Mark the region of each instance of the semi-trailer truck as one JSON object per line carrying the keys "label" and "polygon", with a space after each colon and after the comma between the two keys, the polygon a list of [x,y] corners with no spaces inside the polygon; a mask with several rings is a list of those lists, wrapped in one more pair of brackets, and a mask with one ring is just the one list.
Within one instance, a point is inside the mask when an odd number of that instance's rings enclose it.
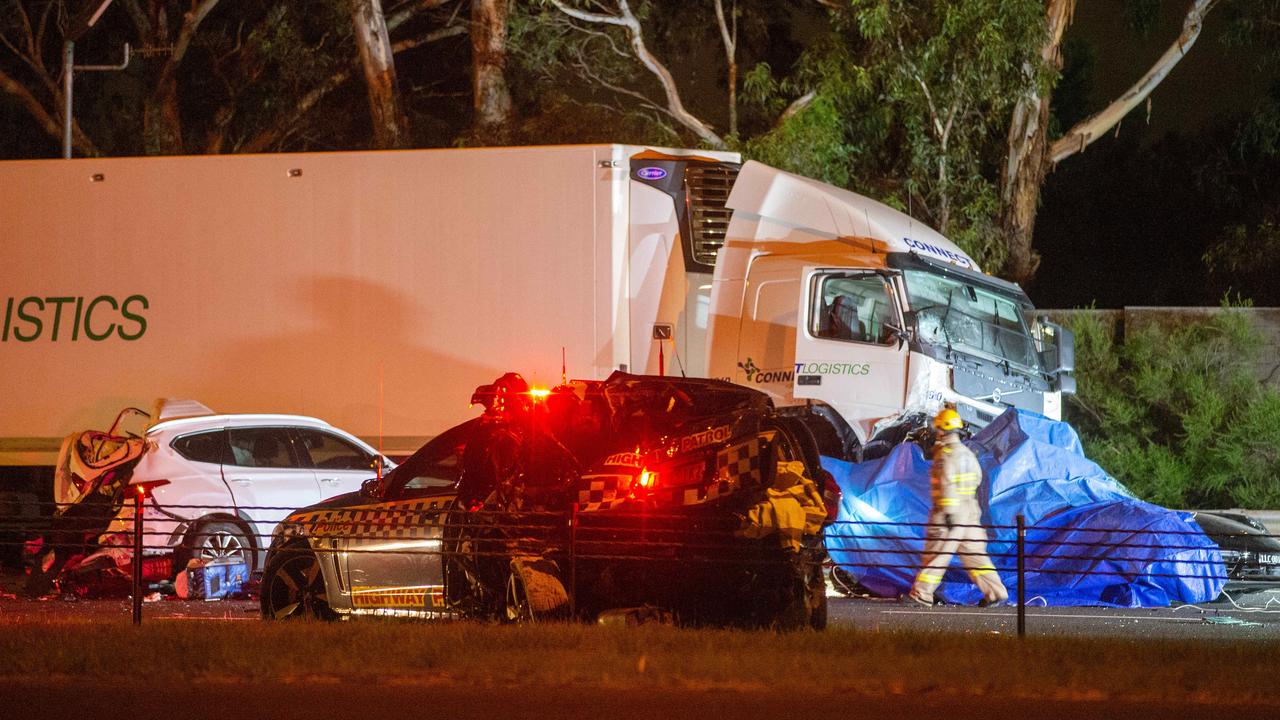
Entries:
{"label": "semi-trailer truck", "polygon": [[1062,394],[1074,391],[1072,336],[1041,317],[1019,287],[985,274],[962,249],[919,221],[864,196],[720,152],[606,145],[0,162],[0,472],[13,484],[54,463],[60,439],[69,432],[103,425],[123,406],[148,407],[156,396],[192,398],[221,412],[263,411],[312,415],[353,431],[393,455],[410,452],[427,437],[475,413],[467,403],[473,388],[514,367],[547,387],[567,376],[600,380],[615,370],[720,378],[757,388],[810,425],[828,455],[858,458],[907,418],[951,402],[979,426],[1012,405],[1059,417]]}

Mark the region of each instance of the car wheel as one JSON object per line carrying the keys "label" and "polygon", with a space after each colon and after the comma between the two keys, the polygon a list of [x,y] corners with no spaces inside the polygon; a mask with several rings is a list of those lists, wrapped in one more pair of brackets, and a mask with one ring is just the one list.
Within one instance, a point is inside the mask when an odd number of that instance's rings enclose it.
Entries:
{"label": "car wheel", "polygon": [[260,601],[262,617],[268,620],[278,620],[308,618],[331,620],[338,618],[329,605],[322,571],[317,556],[309,548],[293,546],[283,548],[271,554],[265,565],[261,587]]}
{"label": "car wheel", "polygon": [[511,622],[533,622],[561,619],[567,616],[569,605],[568,594],[558,576],[553,562],[537,557],[513,558],[507,585],[505,608],[505,618]]}
{"label": "car wheel", "polygon": [[795,578],[784,599],[774,624],[777,629],[783,631],[793,631],[807,629],[822,631],[826,629],[828,616],[828,601],[826,595],[826,586],[820,563],[803,561],[804,565],[802,578]]}
{"label": "car wheel", "polygon": [[187,533],[185,540],[185,559],[198,559],[206,563],[231,560],[245,563],[250,573],[256,569],[255,552],[247,532],[239,524],[229,521],[213,521],[200,524]]}

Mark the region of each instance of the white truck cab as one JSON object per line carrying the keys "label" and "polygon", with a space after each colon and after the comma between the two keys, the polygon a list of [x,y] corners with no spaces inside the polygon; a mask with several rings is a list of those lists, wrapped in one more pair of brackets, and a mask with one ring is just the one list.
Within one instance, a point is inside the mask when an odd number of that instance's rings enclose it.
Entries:
{"label": "white truck cab", "polygon": [[981,427],[1012,405],[1060,419],[1062,393],[1074,392],[1072,334],[1035,316],[1031,301],[1017,285],[983,274],[973,260],[945,237],[901,212],[857,194],[749,161],[737,174],[725,206],[732,212],[712,275],[707,326],[707,375],[765,390],[781,407],[790,407],[832,427],[841,445],[824,451],[854,457],[884,430],[917,414],[931,415],[945,403],[954,404],[966,420]]}

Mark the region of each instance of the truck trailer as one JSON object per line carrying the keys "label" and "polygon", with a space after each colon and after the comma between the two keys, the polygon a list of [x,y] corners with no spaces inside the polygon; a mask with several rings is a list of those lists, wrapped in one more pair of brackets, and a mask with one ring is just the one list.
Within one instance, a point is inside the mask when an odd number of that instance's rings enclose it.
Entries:
{"label": "truck trailer", "polygon": [[53,464],[63,435],[104,424],[124,406],[148,407],[156,397],[191,398],[219,411],[309,414],[349,429],[390,455],[409,453],[430,436],[477,413],[467,402],[474,388],[511,368],[547,388],[567,378],[602,379],[614,371],[725,379],[764,391],[777,406],[809,423],[828,455],[857,459],[913,418],[951,402],[979,426],[1012,405],[1059,418],[1062,393],[1073,392],[1071,334],[1039,316],[1020,287],[985,274],[961,248],[910,216],[861,195],[723,153],[604,145],[0,162],[0,469],[11,480]]}

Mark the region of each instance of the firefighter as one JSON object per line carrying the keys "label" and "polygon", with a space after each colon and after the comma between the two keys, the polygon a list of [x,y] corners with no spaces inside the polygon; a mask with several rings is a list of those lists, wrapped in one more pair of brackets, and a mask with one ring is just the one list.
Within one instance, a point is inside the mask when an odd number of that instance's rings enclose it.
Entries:
{"label": "firefighter", "polygon": [[944,407],[933,420],[937,441],[930,473],[932,505],[921,568],[908,596],[917,603],[933,606],[935,599],[934,595],[954,555],[958,554],[972,581],[983,594],[982,606],[1002,605],[1008,598],[1008,593],[987,554],[985,529],[980,525],[981,513],[976,494],[982,478],[981,468],[975,456],[960,440],[959,435],[963,422],[955,410]]}

